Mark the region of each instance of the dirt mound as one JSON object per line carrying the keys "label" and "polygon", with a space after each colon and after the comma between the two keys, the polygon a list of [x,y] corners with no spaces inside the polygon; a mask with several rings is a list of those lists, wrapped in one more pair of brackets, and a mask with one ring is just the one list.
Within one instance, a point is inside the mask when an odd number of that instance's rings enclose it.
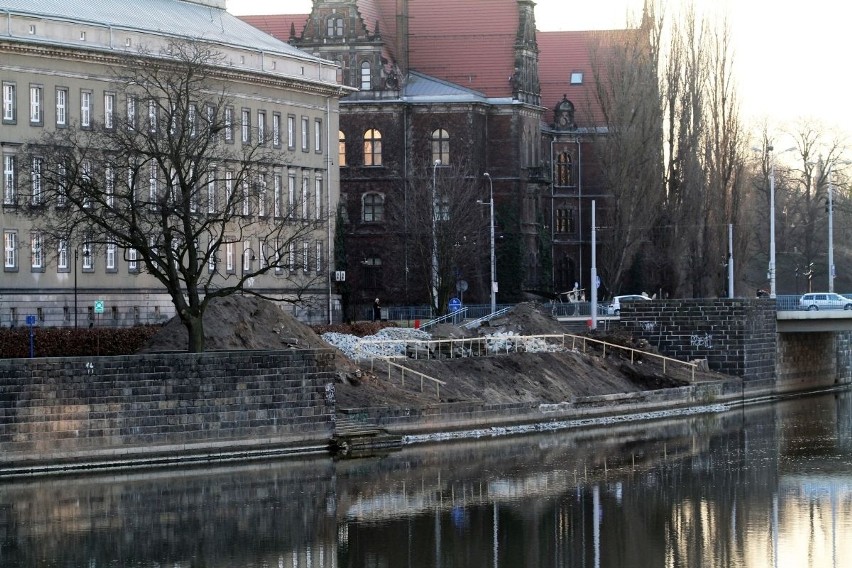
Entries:
{"label": "dirt mound", "polygon": [[503,333],[510,332],[521,335],[538,335],[561,334],[566,332],[559,321],[543,309],[542,305],[534,302],[524,302],[516,305],[508,312],[502,316],[492,319],[490,323],[480,329],[480,335],[489,334],[497,332]]}

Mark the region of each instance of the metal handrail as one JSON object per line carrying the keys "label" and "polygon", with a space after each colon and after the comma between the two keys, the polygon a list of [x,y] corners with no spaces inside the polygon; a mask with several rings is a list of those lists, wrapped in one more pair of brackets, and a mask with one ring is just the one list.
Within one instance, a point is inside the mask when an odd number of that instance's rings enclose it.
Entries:
{"label": "metal handrail", "polygon": [[401,371],[401,387],[404,387],[405,383],[405,372],[407,371],[420,377],[420,391],[423,392],[424,388],[424,379],[428,379],[434,383],[436,388],[436,396],[440,401],[440,386],[448,384],[446,382],[409,368],[399,364],[389,359],[384,359],[388,366],[388,381],[391,381],[391,367],[398,367]]}
{"label": "metal handrail", "polygon": [[431,320],[420,325],[420,329],[424,329],[451,319],[455,319],[456,317],[463,316],[467,313],[467,306],[460,309]]}
{"label": "metal handrail", "polygon": [[469,321],[461,326],[467,329],[472,329],[484,322],[500,316],[509,312],[512,308],[511,306],[500,309],[494,312],[473,320]]}
{"label": "metal handrail", "polygon": [[578,339],[583,341],[583,354],[586,350],[586,341],[601,344],[603,347],[603,357],[606,357],[606,346],[629,351],[631,356],[631,363],[634,363],[634,353],[639,353],[644,356],[657,358],[662,360],[663,372],[666,373],[666,362],[668,361],[681,364],[691,368],[691,377],[694,382],[695,376],[695,369],[699,366],[695,363],[683,361],[649,352],[611,343],[601,340],[570,334],[564,334],[565,337],[569,337],[573,339],[572,345],[572,349],[576,350],[576,342]]}

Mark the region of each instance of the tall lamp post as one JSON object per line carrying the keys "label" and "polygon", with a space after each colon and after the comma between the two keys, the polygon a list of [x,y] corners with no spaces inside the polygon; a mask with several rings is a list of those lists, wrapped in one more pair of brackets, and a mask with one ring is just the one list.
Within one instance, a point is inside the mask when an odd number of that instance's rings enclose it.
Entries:
{"label": "tall lamp post", "polygon": [[[770,184],[770,245],[768,275],[770,282],[770,299],[776,299],[776,254],[775,231],[775,170],[774,159],[770,155],[770,174],[769,178]],[[768,146],[766,151],[770,154],[773,150],[773,146]]]}
{"label": "tall lamp post", "polygon": [[436,310],[440,310],[438,303],[438,264],[437,241],[437,201],[436,178],[436,173],[437,167],[441,165],[441,159],[436,159],[433,164],[432,197],[432,254],[431,281],[433,300]]}
{"label": "tall lamp post", "polygon": [[833,204],[832,200],[833,194],[832,177],[832,168],[829,163],[828,176],[827,203],[828,215],[828,289],[829,293],[834,293],[834,286],[835,270],[833,248]]}
{"label": "tall lamp post", "polygon": [[78,295],[77,274],[78,252],[76,245],[74,251],[74,327],[77,328],[78,326]]}
{"label": "tall lamp post", "polygon": [[496,300],[497,286],[495,248],[495,227],[494,208],[493,185],[492,179],[489,173],[485,172],[483,175],[488,179],[489,183],[490,228],[490,262],[491,282],[490,286],[491,290],[490,294],[491,310],[492,314],[496,312]]}

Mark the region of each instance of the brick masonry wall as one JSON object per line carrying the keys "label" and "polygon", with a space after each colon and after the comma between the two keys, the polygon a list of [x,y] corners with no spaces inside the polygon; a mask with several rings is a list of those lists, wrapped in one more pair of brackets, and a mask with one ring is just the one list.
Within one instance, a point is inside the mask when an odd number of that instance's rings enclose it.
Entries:
{"label": "brick masonry wall", "polygon": [[259,449],[307,443],[326,443],[333,429],[334,401],[331,370],[332,354],[329,350],[296,350],[158,354],[93,358],[59,358],[0,361],[0,467],[68,460],[132,460],[150,456],[170,456]]}
{"label": "brick masonry wall", "polygon": [[622,326],[636,336],[644,338],[666,355],[683,360],[706,359],[710,369],[753,380],[774,378],[777,352],[777,331],[775,307],[772,300],[756,299],[679,299],[629,303],[622,306],[620,317]]}

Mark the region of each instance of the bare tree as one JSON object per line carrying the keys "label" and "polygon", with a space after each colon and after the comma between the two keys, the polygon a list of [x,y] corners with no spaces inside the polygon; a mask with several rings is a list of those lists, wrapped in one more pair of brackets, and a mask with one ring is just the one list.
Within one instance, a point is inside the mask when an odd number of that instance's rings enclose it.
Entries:
{"label": "bare tree", "polygon": [[647,18],[637,30],[626,30],[616,37],[606,33],[591,52],[597,99],[607,126],[607,134],[596,139],[596,152],[602,163],[601,173],[605,191],[610,197],[602,209],[601,224],[606,227],[598,258],[601,273],[614,291],[620,292],[627,272],[635,262],[640,252],[651,241],[651,232],[659,214],[663,196],[661,135],[662,119],[657,77],[660,22]]}
{"label": "bare tree", "polygon": [[[104,123],[79,124],[50,132],[27,145],[26,157],[30,166],[28,208],[47,238],[61,251],[74,242],[83,243],[84,255],[98,248],[120,252],[129,263],[137,263],[165,287],[189,336],[189,352],[204,350],[203,313],[212,299],[242,292],[265,295],[252,287],[257,278],[272,272],[290,274],[287,300],[298,303],[311,284],[306,270],[295,270],[296,247],[328,222],[318,200],[310,211],[307,189],[290,204],[281,188],[272,188],[272,168],[284,165],[284,153],[271,151],[270,136],[235,117],[220,56],[203,43],[172,43],[160,53],[127,54],[113,69],[112,89],[125,108],[108,115]],[[305,264],[308,246],[297,252]]]}
{"label": "bare tree", "polygon": [[483,269],[486,265],[489,251],[488,232],[488,207],[482,204],[488,202],[488,193],[482,180],[464,164],[439,165],[420,163],[411,169],[409,196],[405,201],[396,200],[389,208],[389,221],[400,226],[407,222],[410,247],[410,261],[415,273],[426,276],[422,283],[428,293],[432,305],[438,313],[444,313],[459,280],[471,278],[484,290],[485,279],[490,278]]}

